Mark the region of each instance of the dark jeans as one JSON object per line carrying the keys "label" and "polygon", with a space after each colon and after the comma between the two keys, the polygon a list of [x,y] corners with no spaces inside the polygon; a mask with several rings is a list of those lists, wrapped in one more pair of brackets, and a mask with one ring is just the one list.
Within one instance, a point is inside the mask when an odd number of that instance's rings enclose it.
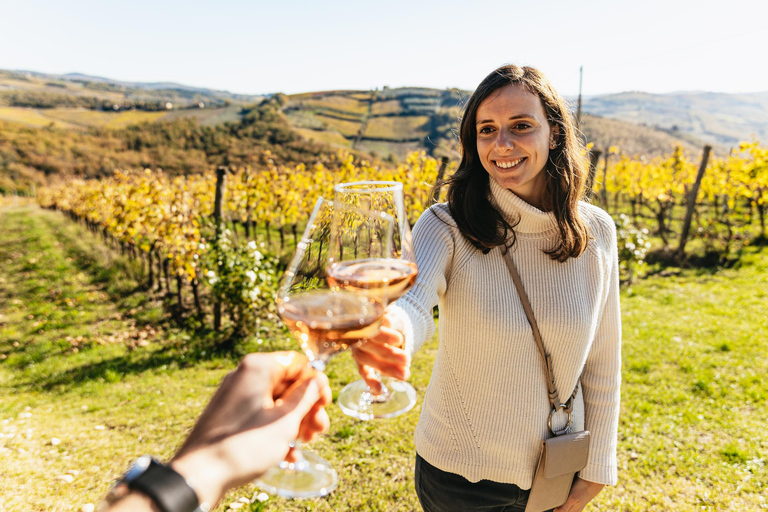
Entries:
{"label": "dark jeans", "polygon": [[494,512],[524,512],[530,491],[521,489],[515,485],[484,480],[474,483],[459,475],[443,471],[433,466],[426,461],[417,452],[415,467],[415,486],[418,498],[424,512],[466,512],[471,511]]}

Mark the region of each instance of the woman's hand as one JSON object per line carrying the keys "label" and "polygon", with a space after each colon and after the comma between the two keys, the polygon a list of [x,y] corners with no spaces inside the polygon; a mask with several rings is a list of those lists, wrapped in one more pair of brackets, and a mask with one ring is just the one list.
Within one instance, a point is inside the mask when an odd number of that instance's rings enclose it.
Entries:
{"label": "woman's hand", "polygon": [[554,509],[553,512],[581,512],[591,500],[603,489],[604,485],[580,479],[579,477],[576,477],[573,484],[566,503],[561,506]]}
{"label": "woman's hand", "polygon": [[407,380],[410,376],[408,355],[403,348],[404,344],[404,335],[393,328],[386,314],[385,314],[379,334],[369,339],[360,345],[352,348],[352,353],[357,365],[360,374],[374,393],[380,392],[380,382],[375,373],[378,369],[382,374],[401,380]]}
{"label": "woman's hand", "polygon": [[329,427],[329,420],[324,407],[331,403],[331,393],[326,376],[308,367],[306,357],[295,352],[281,352],[272,354],[251,354],[245,357],[237,369],[226,376],[185,442],[171,461],[171,466],[184,476],[197,492],[201,502],[216,503],[227,489],[249,482],[282,460],[289,451],[289,444],[298,438],[306,442]]}

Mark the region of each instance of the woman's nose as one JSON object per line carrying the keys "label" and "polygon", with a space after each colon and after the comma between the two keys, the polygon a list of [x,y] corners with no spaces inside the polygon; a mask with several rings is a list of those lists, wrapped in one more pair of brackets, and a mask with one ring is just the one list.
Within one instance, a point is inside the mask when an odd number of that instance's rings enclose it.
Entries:
{"label": "woman's nose", "polygon": [[500,150],[510,150],[514,148],[514,143],[512,134],[504,130],[500,130],[496,139],[496,148]]}

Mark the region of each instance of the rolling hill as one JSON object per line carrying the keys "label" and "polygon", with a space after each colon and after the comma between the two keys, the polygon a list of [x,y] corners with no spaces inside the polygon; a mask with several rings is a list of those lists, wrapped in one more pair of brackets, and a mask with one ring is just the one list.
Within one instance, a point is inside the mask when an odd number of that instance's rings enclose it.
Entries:
{"label": "rolling hill", "polygon": [[583,110],[593,115],[630,122],[663,130],[673,135],[686,134],[702,141],[722,146],[733,147],[739,142],[756,138],[764,142],[768,139],[768,91],[750,94],[730,94],[706,92],[682,92],[666,94],[652,94],[640,92],[627,92],[586,98],[583,103]]}
{"label": "rolling hill", "polygon": [[[378,158],[399,160],[412,151],[425,151],[434,156],[460,157],[456,132],[463,102],[470,93],[455,89],[442,90],[416,87],[311,92],[292,95],[242,95],[167,82],[149,83],[119,81],[77,73],[54,75],[34,72],[0,70],[0,120],[33,128],[56,128],[68,130],[119,130],[146,122],[157,123],[193,122],[200,126],[215,128],[226,123],[236,132],[247,110],[269,98],[278,105],[285,122],[278,131],[291,130],[309,143],[331,148],[341,148]],[[692,153],[698,153],[704,143],[713,144],[716,154],[725,155],[737,142],[754,138],[765,141],[768,137],[768,92],[736,95],[698,92],[685,92],[661,95],[637,92],[587,97],[582,104],[584,114],[581,128],[586,140],[603,152],[612,145],[629,155],[650,157],[668,153],[674,144],[682,144]],[[220,137],[230,137],[222,131]]]}
{"label": "rolling hill", "polygon": [[[423,150],[434,156],[446,156],[459,159],[457,131],[461,110],[461,102],[469,96],[467,91],[412,88],[400,88],[375,91],[328,91],[287,96],[284,102],[283,109],[292,125],[307,139],[370,153],[385,158],[401,158],[410,151]],[[693,153],[699,152],[705,141],[679,130],[675,132],[636,124],[631,122],[584,114],[581,128],[586,140],[594,144],[595,148],[603,151],[612,146],[617,146],[625,154],[651,157],[669,153],[674,145],[680,144]],[[728,148],[724,145],[714,143],[716,153],[727,154]]]}
{"label": "rolling hill", "polygon": [[79,107],[118,110],[133,108],[145,110],[159,110],[199,108],[201,103],[206,107],[219,107],[235,104],[252,104],[261,101],[265,96],[235,94],[228,92],[187,86],[169,82],[153,83],[127,82],[75,73],[56,75],[27,71],[0,70],[0,104],[8,106],[48,108],[59,107]]}

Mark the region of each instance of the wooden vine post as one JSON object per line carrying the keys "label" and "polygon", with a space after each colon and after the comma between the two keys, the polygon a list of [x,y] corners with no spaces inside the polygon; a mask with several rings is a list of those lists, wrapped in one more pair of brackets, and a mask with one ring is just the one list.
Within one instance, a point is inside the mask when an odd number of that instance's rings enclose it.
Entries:
{"label": "wooden vine post", "polygon": [[[215,229],[215,236],[218,242],[221,232],[223,220],[223,213],[224,199],[226,191],[226,180],[227,168],[223,166],[217,167],[217,177],[215,195],[214,213]],[[216,298],[214,304],[214,330],[219,331],[221,327],[222,304],[220,298]]]}
{"label": "wooden vine post", "polygon": [[610,150],[606,150],[604,158],[604,165],[602,179],[601,195],[603,208],[607,211],[609,211],[608,197],[607,190],[607,178],[609,162],[609,158],[611,151]]}
{"label": "wooden vine post", "polygon": [[445,173],[448,161],[448,157],[446,156],[441,157],[441,161],[436,180],[434,185],[430,193],[429,201],[427,206],[431,206],[439,201],[440,194],[442,185],[442,181]]}
{"label": "wooden vine post", "polygon": [[689,194],[685,219],[682,229],[680,241],[675,256],[678,261],[683,260],[685,248],[689,234],[693,215],[695,210],[698,192],[707,166],[708,160],[712,147],[706,144],[703,149],[703,153],[701,162],[695,182]]}
{"label": "wooden vine post", "polygon": [[586,188],[585,194],[587,199],[592,200],[594,197],[594,185],[596,173],[597,165],[602,152],[598,150],[590,150],[589,153],[589,172],[585,188]]}

